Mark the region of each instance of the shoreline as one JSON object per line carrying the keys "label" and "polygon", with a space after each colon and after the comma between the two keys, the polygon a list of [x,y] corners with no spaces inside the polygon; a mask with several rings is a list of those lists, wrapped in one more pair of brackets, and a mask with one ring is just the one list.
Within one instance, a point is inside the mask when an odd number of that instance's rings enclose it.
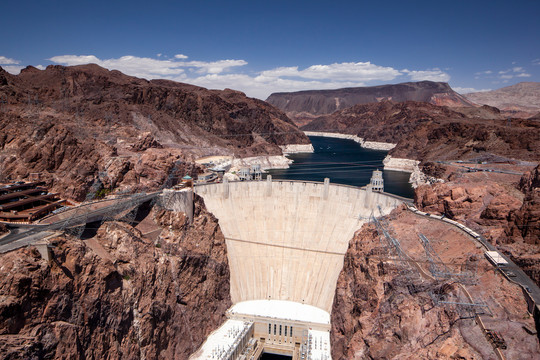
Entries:
{"label": "shoreline", "polygon": [[289,155],[287,154],[306,153],[313,153],[314,151],[313,145],[311,143],[309,144],[296,144],[278,145],[281,149],[284,156]]}
{"label": "shoreline", "polygon": [[419,166],[420,162],[421,161],[403,158],[394,158],[390,155],[387,155],[383,161],[384,166],[384,170],[398,171],[410,173],[410,176],[408,181],[414,189],[422,185],[428,185],[433,184],[437,182],[444,182],[443,180],[439,179],[429,176],[422,172]]}
{"label": "shoreline", "polygon": [[382,142],[370,141],[366,141],[362,138],[361,138],[356,135],[346,134],[327,132],[305,131],[304,130],[304,134],[308,136],[317,136],[335,138],[345,139],[352,140],[360,144],[361,147],[363,148],[375,150],[381,150],[388,151],[394,148],[397,144]]}
{"label": "shoreline", "polygon": [[383,160],[384,169],[387,170],[399,171],[403,172],[414,173],[418,168],[420,161],[404,158],[395,158],[388,154]]}

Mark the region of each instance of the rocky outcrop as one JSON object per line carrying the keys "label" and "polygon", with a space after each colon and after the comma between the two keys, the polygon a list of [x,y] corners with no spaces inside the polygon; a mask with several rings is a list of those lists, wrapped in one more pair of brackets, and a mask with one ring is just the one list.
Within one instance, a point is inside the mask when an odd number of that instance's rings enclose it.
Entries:
{"label": "rocky outcrop", "polygon": [[390,170],[408,172],[414,172],[416,168],[418,168],[419,161],[407,159],[399,158],[395,158],[389,155],[383,160],[384,168],[386,170]]}
{"label": "rocky outcrop", "polygon": [[6,234],[8,231],[7,227],[3,224],[0,224],[0,236]]}
{"label": "rocky outcrop", "polygon": [[280,146],[284,154],[306,153],[313,153],[314,149],[312,144],[291,144],[287,145],[284,145]]}
{"label": "rocky outcrop", "polygon": [[[139,229],[122,222],[109,222],[102,225],[94,237],[83,240],[61,237],[54,239],[53,260],[49,263],[41,259],[38,252],[30,247],[0,255],[3,275],[0,279],[0,359],[84,359],[88,358],[103,359],[185,359],[201,345],[206,336],[224,321],[226,309],[231,305],[229,290],[229,271],[224,238],[214,217],[206,211],[200,199],[196,204],[194,222],[190,224],[185,214],[172,212],[154,207],[140,224],[147,224]],[[156,239],[149,234],[161,233]]]}
{"label": "rocky outcrop", "polygon": [[361,147],[364,148],[376,150],[385,150],[387,151],[392,149],[397,145],[391,143],[371,141],[367,141],[355,135],[346,134],[329,132],[313,131],[304,131],[305,134],[309,136],[317,136],[335,138],[352,140],[360,144]]}
{"label": "rocky outcrop", "polygon": [[429,162],[425,162],[422,166],[421,171],[428,176],[439,179],[444,179],[445,177],[446,171],[445,167],[437,163]]}
{"label": "rocky outcrop", "polygon": [[[504,186],[495,182],[487,181],[483,183],[458,183],[452,182],[442,183],[438,183],[431,186],[422,186],[418,187],[415,193],[415,203],[418,208],[424,211],[441,215],[441,214],[464,223],[476,225],[476,227],[481,226],[500,228],[503,227],[510,213],[520,208],[522,203],[522,198],[515,193],[511,192]],[[493,234],[492,238],[494,242],[499,240],[500,234]]]}
{"label": "rocky outcrop", "polygon": [[385,100],[390,100],[395,102],[414,101],[429,102],[436,105],[457,106],[472,106],[471,102],[451,89],[447,83],[426,81],[366,87],[347,88],[334,90],[315,90],[286,93],[275,93],[270,95],[266,101],[284,111],[295,120],[302,121],[314,116],[325,115],[360,104],[376,103]]}
{"label": "rocky outcrop", "polygon": [[[483,250],[468,236],[453,226],[433,218],[417,215],[402,208],[395,210],[381,222],[399,244],[402,254],[399,258],[394,251],[394,246],[382,239],[373,224],[364,225],[351,240],[345,256],[343,268],[339,276],[331,316],[331,332],[332,358],[337,360],[362,359],[490,359],[499,358],[482,330],[488,328],[497,331],[506,342],[508,349],[502,349],[502,356],[508,359],[521,358],[525,359],[534,358],[540,349],[534,329],[535,325],[532,317],[523,315],[527,310],[527,304],[518,285],[506,280],[499,272],[493,272],[493,268],[483,256]],[[464,261],[475,268],[475,284],[459,284],[458,276],[451,279],[435,279],[423,246],[419,243],[419,233],[431,240],[431,248],[444,264],[458,271]],[[490,315],[479,315],[477,319],[461,307],[449,304],[455,302],[466,303],[481,300],[490,308]],[[445,301],[436,303],[442,297]]]}
{"label": "rocky outcrop", "polygon": [[112,190],[140,191],[160,188],[170,176],[174,176],[174,182],[186,174],[197,176],[198,167],[185,158],[185,154],[181,150],[172,148],[161,148],[155,143],[144,144],[145,139],[137,143],[141,146],[140,151],[119,150],[119,145],[111,145],[97,138],[84,136],[84,129],[80,131],[58,122],[56,119],[49,119],[37,124],[29,124],[24,118],[12,116],[0,124],[0,170],[5,180],[28,179],[36,178],[45,182],[51,191],[58,192],[65,198],[81,201],[86,198],[93,184],[97,184],[97,189],[104,188]]}
{"label": "rocky outcrop", "polygon": [[509,218],[509,223],[506,229],[506,234],[511,238],[515,240],[521,238],[524,243],[540,246],[540,169],[538,165],[534,170],[524,175],[521,179],[518,188],[525,194],[522,207],[513,211]]}
{"label": "rocky outcrop", "polygon": [[132,150],[137,152],[144,151],[150,148],[163,148],[163,146],[150,134],[152,133],[145,133],[141,135],[140,134],[138,141],[131,146]]}

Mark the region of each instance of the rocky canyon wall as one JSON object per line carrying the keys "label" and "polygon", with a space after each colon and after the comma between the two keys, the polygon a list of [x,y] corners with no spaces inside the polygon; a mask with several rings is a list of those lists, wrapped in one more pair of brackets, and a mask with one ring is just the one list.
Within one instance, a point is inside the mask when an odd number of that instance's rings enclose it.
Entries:
{"label": "rocky canyon wall", "polygon": [[205,210],[204,205],[200,199],[196,201],[192,226],[184,213],[168,211],[155,206],[136,228],[122,222],[107,222],[97,229],[95,235],[84,240],[68,237],[54,238],[53,260],[49,263],[41,259],[38,252],[31,247],[0,255],[2,276],[0,280],[0,358],[5,359],[106,359],[186,359],[225,318],[225,311],[231,304],[229,287],[229,271],[225,242],[215,218]]}

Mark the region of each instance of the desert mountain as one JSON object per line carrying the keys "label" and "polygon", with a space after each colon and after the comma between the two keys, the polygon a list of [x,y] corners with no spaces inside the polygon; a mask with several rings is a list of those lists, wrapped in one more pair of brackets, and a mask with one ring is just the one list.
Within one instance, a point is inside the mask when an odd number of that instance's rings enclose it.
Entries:
{"label": "desert mountain", "polygon": [[464,95],[468,100],[476,103],[490,105],[523,117],[527,117],[537,113],[540,109],[540,82],[521,82],[521,83],[491,91],[471,93]]}
{"label": "desert mountain", "polygon": [[[308,131],[325,131],[356,135],[366,140],[393,143],[398,145],[390,152],[391,156],[420,160],[438,160],[476,158],[480,155],[495,155],[510,158],[528,160],[540,160],[540,124],[535,120],[513,119],[509,122],[505,119],[497,119],[497,110],[489,107],[477,108],[483,112],[476,112],[472,115],[446,107],[423,102],[399,102],[383,101],[381,102],[355,106],[316,118],[302,129]],[[478,118],[476,114],[493,115],[488,118]]]}
{"label": "desert mountain", "polygon": [[328,114],[359,104],[375,103],[384,100],[390,100],[395,102],[412,101],[428,102],[437,105],[455,106],[460,107],[473,105],[470,101],[454,91],[447,83],[427,81],[421,81],[379,86],[347,88],[332,90],[316,90],[285,93],[274,93],[268,97],[267,102],[274,105],[287,113],[290,117],[303,123],[315,116]]}
{"label": "desert mountain", "polygon": [[282,154],[278,145],[293,143],[309,143],[308,139],[283,112],[262,101],[246,97],[243,93],[231,90],[217,91],[186,84],[162,80],[149,81],[125,75],[117,71],[109,71],[96,65],[84,65],[75,67],[50,66],[44,70],[28,67],[15,77],[0,68],[0,176],[12,180],[38,176],[56,190],[71,198],[81,199],[98,174],[105,174],[98,179],[112,187],[126,187],[153,188],[164,182],[173,168],[184,173],[192,170],[189,161],[198,156],[222,154],[244,156]]}

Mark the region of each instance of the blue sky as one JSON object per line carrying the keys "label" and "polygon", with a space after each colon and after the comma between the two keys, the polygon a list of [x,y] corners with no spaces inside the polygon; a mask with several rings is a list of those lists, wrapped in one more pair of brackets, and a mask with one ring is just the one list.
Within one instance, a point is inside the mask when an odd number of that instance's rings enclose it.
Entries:
{"label": "blue sky", "polygon": [[213,88],[234,88],[263,99],[272,92],[373,85],[423,80],[445,81],[459,91],[494,89],[524,81],[540,81],[540,1],[460,1],[316,1],[273,0],[229,1],[198,0],[186,1],[46,1],[6,0],[0,6],[3,14],[0,29],[3,35],[0,45],[0,66],[14,74],[27,65],[43,67],[52,64],[74,65],[91,62],[132,75],[147,78],[166,78]]}

